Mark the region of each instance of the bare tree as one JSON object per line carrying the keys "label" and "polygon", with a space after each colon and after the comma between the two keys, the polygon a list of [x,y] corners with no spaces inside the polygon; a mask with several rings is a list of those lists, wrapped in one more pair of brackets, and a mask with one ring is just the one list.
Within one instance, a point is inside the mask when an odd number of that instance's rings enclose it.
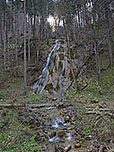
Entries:
{"label": "bare tree", "polygon": [[26,66],[26,0],[24,0],[24,88],[26,93],[27,81],[27,76],[26,71],[27,73]]}

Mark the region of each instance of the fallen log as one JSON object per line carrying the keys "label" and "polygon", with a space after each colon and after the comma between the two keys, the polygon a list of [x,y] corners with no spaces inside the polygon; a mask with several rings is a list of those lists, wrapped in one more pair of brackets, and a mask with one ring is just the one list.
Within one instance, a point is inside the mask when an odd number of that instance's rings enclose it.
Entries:
{"label": "fallen log", "polygon": [[7,108],[20,107],[25,107],[27,105],[23,104],[0,104],[0,108]]}
{"label": "fallen log", "polygon": [[[102,117],[106,115],[108,115],[112,117],[113,118],[114,118],[114,114],[109,112],[106,112],[102,113],[104,112],[94,111],[89,111],[85,113],[88,114],[96,114],[101,116]],[[98,116],[98,118],[99,118],[99,117]]]}
{"label": "fallen log", "polygon": [[53,106],[57,106],[55,104],[51,105],[53,104],[0,104],[0,108],[9,108],[20,107],[24,107],[35,108],[39,108]]}
{"label": "fallen log", "polygon": [[[37,108],[50,107],[63,108],[65,108],[66,104],[65,106],[64,103],[55,104],[57,103],[53,104],[26,104],[22,103],[24,104],[0,104],[0,108],[12,108],[17,107],[15,108],[22,107],[26,107],[33,108]],[[70,104],[66,106],[71,106],[71,104]]]}

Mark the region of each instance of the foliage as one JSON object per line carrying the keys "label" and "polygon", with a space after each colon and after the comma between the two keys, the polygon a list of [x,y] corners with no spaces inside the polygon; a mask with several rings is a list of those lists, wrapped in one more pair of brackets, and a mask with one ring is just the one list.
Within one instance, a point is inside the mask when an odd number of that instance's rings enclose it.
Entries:
{"label": "foliage", "polygon": [[0,103],[4,103],[6,99],[7,101],[8,98],[8,92],[5,90],[0,90]]}
{"label": "foliage", "polygon": [[111,69],[110,67],[107,71],[101,73],[102,79],[102,83],[100,87],[98,84],[97,77],[95,76],[89,79],[88,82],[88,86],[83,90],[79,93],[76,93],[76,90],[74,89],[69,90],[67,94],[68,99],[71,99],[75,97],[76,100],[79,100],[85,102],[85,101],[90,102],[92,101],[90,100],[96,100],[96,102],[99,102],[101,100],[114,100],[114,73],[113,75],[114,71],[114,67],[113,65]]}
{"label": "foliage", "polygon": [[[29,137],[29,138],[26,142],[26,140],[16,146],[13,146],[16,148],[12,148],[9,150],[3,150],[3,152],[16,152],[14,151],[21,152],[29,152],[27,151],[35,152],[33,151],[41,152],[42,151],[39,147],[38,149],[38,145],[35,140],[35,136],[33,136]],[[3,138],[3,135],[4,135],[5,138],[8,138],[10,136],[8,135],[7,134],[2,134],[2,136]],[[2,141],[3,139],[1,137],[1,139]]]}
{"label": "foliage", "polygon": [[21,124],[18,120],[18,118],[17,111],[5,109],[2,111],[1,112],[2,120],[0,128],[1,133],[0,136],[0,151],[7,152],[16,152],[14,151],[21,152],[26,152],[31,151],[31,152],[36,150],[36,151],[40,152],[41,150],[42,149],[38,148],[38,145],[35,140],[35,136],[34,135],[30,135],[25,132],[32,132],[32,130],[27,126]]}
{"label": "foliage", "polygon": [[89,132],[85,126],[83,129],[83,134],[85,135],[89,135]]}
{"label": "foliage", "polygon": [[5,90],[0,90],[0,96],[3,97],[7,97],[8,96],[8,92]]}
{"label": "foliage", "polygon": [[25,100],[26,102],[31,103],[42,103],[43,101],[46,97],[46,95],[44,94],[40,95],[34,94],[30,94],[30,96],[29,94],[27,98],[25,98]]}

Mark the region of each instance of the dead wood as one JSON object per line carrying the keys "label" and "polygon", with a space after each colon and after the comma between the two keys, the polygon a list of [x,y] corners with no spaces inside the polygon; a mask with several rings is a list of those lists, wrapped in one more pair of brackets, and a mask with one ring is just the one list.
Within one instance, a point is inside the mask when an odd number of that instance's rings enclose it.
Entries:
{"label": "dead wood", "polygon": [[7,108],[20,107],[25,107],[25,104],[0,104],[0,108]]}
{"label": "dead wood", "polygon": [[[64,105],[64,103],[55,104],[57,103],[53,104],[0,104],[0,108],[12,108],[17,107],[15,108],[22,107],[34,108],[38,108],[49,107],[54,107],[59,108],[63,108],[67,105]],[[70,104],[66,106],[71,106],[71,104]]]}
{"label": "dead wood", "polygon": [[88,114],[96,114],[101,116],[96,118],[98,119],[106,115],[108,115],[112,117],[114,120],[114,114],[110,112],[106,112],[102,113],[104,112],[94,111],[89,111],[85,113]]}

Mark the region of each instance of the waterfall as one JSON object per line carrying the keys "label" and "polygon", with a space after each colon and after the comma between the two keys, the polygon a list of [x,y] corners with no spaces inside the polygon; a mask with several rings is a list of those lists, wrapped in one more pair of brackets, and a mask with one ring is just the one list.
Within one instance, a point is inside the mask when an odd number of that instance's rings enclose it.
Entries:
{"label": "waterfall", "polygon": [[60,89],[62,86],[61,82],[62,80],[63,75],[65,70],[65,65],[66,51],[67,45],[65,41],[64,40],[64,44],[60,44],[60,40],[56,40],[55,43],[55,44],[53,48],[49,54],[47,60],[46,64],[42,71],[42,73],[39,77],[37,81],[33,86],[32,88],[32,92],[39,94],[41,94],[45,88],[47,84],[48,80],[50,80],[54,90],[55,86],[55,85],[53,81],[52,75],[50,74],[53,69],[55,65],[54,61],[55,61],[56,54],[59,50],[61,45],[61,48],[62,46],[64,51],[63,54],[63,60],[61,60],[62,66],[62,70],[61,68],[58,80],[59,81],[58,84]]}

